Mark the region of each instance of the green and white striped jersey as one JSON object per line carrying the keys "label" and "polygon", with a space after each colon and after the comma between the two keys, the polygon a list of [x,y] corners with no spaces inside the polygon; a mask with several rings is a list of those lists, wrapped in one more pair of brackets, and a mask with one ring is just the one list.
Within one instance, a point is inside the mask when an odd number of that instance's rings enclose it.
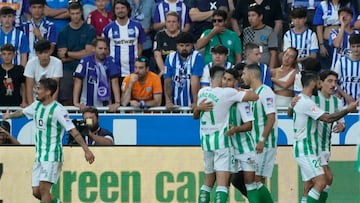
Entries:
{"label": "green and white striped jersey", "polygon": [[36,101],[22,111],[29,119],[33,119],[35,126],[36,130],[35,139],[36,155],[35,162],[62,162],[63,160],[62,138],[64,133],[64,128],[68,131],[75,127],[70,118],[68,113],[64,107],[59,103],[55,101],[45,106],[39,101]]}
{"label": "green and white striped jersey", "polygon": [[[229,122],[230,126],[239,126],[247,122],[252,122],[254,119],[252,111],[249,103],[247,102],[238,102],[240,103],[233,104],[230,109],[230,115]],[[233,134],[235,135],[230,136],[232,145],[239,153],[240,154],[245,154],[247,153],[255,150],[255,143],[250,131],[246,132],[240,132]]]}
{"label": "green and white striped jersey", "polygon": [[[325,111],[327,113],[334,113],[343,110],[344,106],[342,100],[333,95],[331,95],[329,99],[325,98],[321,93],[319,90],[318,95],[319,96],[313,96],[312,98],[318,107]],[[320,151],[324,151],[328,152],[330,151],[331,141],[332,129],[333,123],[328,123],[320,121],[318,121],[317,134],[318,132],[319,138],[319,147]],[[343,117],[337,122],[345,122]]]}
{"label": "green and white striped jersey", "polygon": [[229,125],[229,110],[232,104],[237,102],[241,102],[246,92],[238,91],[233,88],[205,87],[200,89],[198,93],[198,105],[203,101],[211,101],[213,104],[213,110],[206,112],[202,112],[200,115],[200,136],[202,149],[205,151],[210,151],[227,148],[231,147],[231,142],[229,136],[224,135],[228,129]]}
{"label": "green and white striped jersey", "polygon": [[318,130],[317,125],[318,127],[318,121],[319,117],[325,113],[322,109],[321,110],[309,96],[302,94],[299,94],[300,98],[296,104],[293,109],[294,133],[295,133],[294,140],[295,141],[293,147],[295,157],[304,156],[310,155],[310,154],[314,155],[318,155],[319,149],[318,151],[319,143],[318,145],[319,139]]}
{"label": "green and white striped jersey", "polygon": [[275,99],[275,95],[271,88],[266,85],[262,85],[254,91],[260,96],[258,100],[252,103],[252,107],[254,118],[252,132],[253,138],[254,136],[255,143],[258,143],[260,138],[264,131],[265,126],[267,122],[267,115],[275,112],[275,118],[276,120],[272,129],[269,135],[264,144],[264,148],[277,148],[277,138],[278,134],[277,121],[277,112]]}

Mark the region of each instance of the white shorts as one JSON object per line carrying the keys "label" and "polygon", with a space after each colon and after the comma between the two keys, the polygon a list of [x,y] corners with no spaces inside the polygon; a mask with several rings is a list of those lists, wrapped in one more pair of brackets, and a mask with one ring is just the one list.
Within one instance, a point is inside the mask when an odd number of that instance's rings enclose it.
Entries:
{"label": "white shorts", "polygon": [[255,155],[255,151],[243,154],[241,154],[235,149],[234,148],[235,154],[235,169],[237,169],[236,172],[241,171],[245,171],[254,172],[256,169]]}
{"label": "white shorts", "polygon": [[222,171],[235,172],[235,167],[234,152],[233,148],[224,148],[226,149],[221,149],[213,151],[203,151],[204,159],[205,174],[208,174],[213,173],[217,171]]}
{"label": "white shorts", "polygon": [[299,165],[302,177],[303,182],[304,181],[308,181],[317,176],[324,174],[324,172],[323,168],[320,163],[321,161],[321,160],[320,156],[310,155],[308,156],[303,156],[296,158],[295,159],[298,164],[298,167]]}
{"label": "white shorts", "polygon": [[330,158],[330,152],[326,151],[321,151],[319,154],[320,158],[320,162],[321,166],[325,166],[329,164],[328,163]]}
{"label": "white shorts", "polygon": [[32,179],[32,186],[35,187],[39,186],[40,181],[44,181],[56,184],[60,176],[62,165],[64,163],[60,162],[35,162],[33,166]]}
{"label": "white shorts", "polygon": [[270,177],[272,176],[272,174],[275,162],[276,157],[276,153],[277,149],[275,148],[271,148],[269,149],[265,147],[262,153],[256,154],[255,158],[256,164],[256,174],[257,176]]}

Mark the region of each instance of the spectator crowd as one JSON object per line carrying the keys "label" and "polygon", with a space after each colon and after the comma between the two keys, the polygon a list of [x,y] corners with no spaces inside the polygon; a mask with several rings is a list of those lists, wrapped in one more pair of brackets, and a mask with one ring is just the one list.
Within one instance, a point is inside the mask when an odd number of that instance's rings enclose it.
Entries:
{"label": "spectator crowd", "polygon": [[301,90],[300,71],[307,70],[318,72],[328,69],[333,70],[339,75],[338,84],[334,91],[347,104],[359,98],[360,80],[360,22],[358,1],[346,0],[255,0],[97,0],[71,0],[67,1],[53,0],[9,0],[0,6],[0,52],[0,76],[2,80],[0,87],[0,106],[29,106],[36,98],[36,90],[39,80],[43,78],[52,78],[56,80],[59,88],[53,97],[65,106],[75,106],[81,109],[91,106],[100,107],[107,106],[110,112],[114,112],[121,106],[129,106],[141,108],[160,106],[175,108],[179,106],[194,107],[197,101],[197,93],[202,87],[211,85],[209,71],[214,66],[240,70],[246,64],[258,64],[261,70],[260,78],[263,83],[273,89],[276,95],[276,107],[286,107],[294,96]]}

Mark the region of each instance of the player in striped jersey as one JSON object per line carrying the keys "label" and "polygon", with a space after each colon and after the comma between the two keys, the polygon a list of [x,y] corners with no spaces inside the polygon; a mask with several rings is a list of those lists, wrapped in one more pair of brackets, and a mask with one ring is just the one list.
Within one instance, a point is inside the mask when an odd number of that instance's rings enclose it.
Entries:
{"label": "player in striped jersey", "polygon": [[339,74],[339,85],[338,90],[339,94],[343,97],[347,104],[359,98],[360,90],[360,38],[360,34],[354,34],[350,36],[349,40],[351,52],[349,56],[345,56],[340,58],[336,63],[333,70]]}
{"label": "player in striped jersey", "polygon": [[210,71],[212,82],[210,87],[201,88],[198,94],[199,99],[197,105],[194,109],[194,119],[200,119],[200,130],[201,146],[204,154],[205,170],[205,179],[200,191],[199,198],[199,203],[208,203],[210,200],[210,192],[216,178],[217,185],[215,198],[214,202],[225,203],[228,196],[228,192],[230,173],[234,170],[233,165],[234,163],[231,142],[229,137],[224,134],[229,128],[229,110],[232,104],[237,102],[253,100],[254,101],[258,99],[258,96],[253,92],[238,91],[233,88],[221,88],[222,83],[222,79],[225,69],[216,65]]}
{"label": "player in striped jersey", "polygon": [[29,118],[33,119],[36,128],[35,143],[36,153],[35,162],[33,166],[32,183],[33,195],[42,202],[51,203],[59,202],[59,200],[54,198],[50,192],[52,184],[56,184],[60,175],[63,160],[62,139],[64,133],[64,129],[68,131],[81,146],[85,153],[85,158],[90,164],[93,163],[95,158],[93,154],[87,146],[79,131],[77,130],[69,117],[68,113],[64,107],[54,99],[52,95],[57,91],[57,82],[53,79],[45,78],[40,80],[37,89],[37,100],[29,106],[24,109],[18,110],[12,113],[8,111],[3,114],[3,119],[16,118],[26,116]]}
{"label": "player in striped jersey", "polygon": [[[245,185],[246,191],[245,195],[246,195],[250,203],[255,203],[259,202],[259,194],[257,189],[257,185],[255,179],[255,143],[253,138],[251,134],[252,127],[252,123],[254,119],[252,111],[249,102],[237,102],[230,107],[230,115],[229,122],[230,128],[225,134],[230,137],[231,142],[234,149],[235,165],[236,174],[232,174],[232,176],[243,176],[243,181]],[[233,69],[226,69],[222,81],[222,86],[224,87],[237,88],[238,86],[239,74],[237,70]],[[235,183],[238,189],[237,185],[243,183]],[[241,173],[237,173],[238,171],[242,171]],[[240,190],[242,193],[244,192]]]}
{"label": "player in striped jersey", "polygon": [[22,31],[26,34],[29,44],[30,53],[29,54],[29,59],[36,57],[36,52],[34,46],[37,41],[45,39],[51,42],[51,46],[50,53],[51,55],[54,51],[57,40],[56,38],[56,34],[55,25],[44,17],[44,9],[46,2],[45,0],[29,0],[29,3],[30,7],[29,7],[31,15],[32,18],[28,21],[23,23],[22,26]]}
{"label": "player in striped jersey", "polygon": [[165,22],[166,14],[170,11],[174,11],[178,13],[179,17],[180,30],[184,32],[188,32],[190,29],[190,22],[189,9],[185,3],[181,0],[167,0],[159,3],[155,8],[153,19],[154,23],[153,26],[154,30],[160,30],[164,28],[165,26]]}
{"label": "player in striped jersey", "polygon": [[319,50],[317,37],[315,32],[314,32],[306,26],[307,18],[307,14],[305,8],[295,8],[291,13],[291,17],[292,23],[294,27],[285,33],[283,39],[284,44],[283,49],[284,51],[291,47],[295,47],[298,51],[298,61],[300,62],[308,57],[316,58],[316,55]]}
{"label": "player in striped jersey", "polygon": [[[13,27],[13,24],[15,20],[14,10],[9,7],[5,6],[0,9],[0,20],[1,24],[0,35],[0,46],[4,45],[5,44],[10,44],[14,45],[16,51],[16,55],[13,61],[13,64],[18,65],[22,65],[24,68],[27,62],[27,54],[29,51],[29,46],[25,33]],[[0,65],[2,62],[1,57],[0,59]]]}
{"label": "player in striped jersey", "polygon": [[295,142],[293,146],[293,151],[295,159],[299,166],[301,171],[303,182],[311,181],[312,186],[308,194],[307,199],[307,203],[325,202],[327,194],[323,191],[326,186],[326,179],[323,167],[321,167],[321,160],[319,153],[318,125],[318,121],[322,121],[326,123],[331,123],[343,117],[348,113],[355,110],[359,102],[351,102],[346,109],[330,114],[319,108],[311,98],[312,95],[317,95],[318,91],[317,92],[318,77],[315,73],[303,72],[301,79],[303,87],[301,94],[299,96],[299,101],[294,105],[293,112],[294,130],[295,134],[294,138]]}
{"label": "player in striped jersey", "polygon": [[[108,40],[110,49],[110,55],[115,59],[115,63],[120,67],[121,71],[121,79],[130,74],[134,72],[134,66],[136,58],[142,55],[142,45],[146,39],[145,33],[140,23],[131,19],[129,19],[131,15],[131,8],[129,2],[125,0],[115,0],[113,8],[115,17],[115,20],[107,25],[103,31],[103,36]],[[120,84],[122,83],[122,80],[119,80]]]}
{"label": "player in striped jersey", "polygon": [[225,46],[221,45],[217,45],[211,48],[212,58],[212,62],[211,62],[204,66],[203,73],[200,79],[200,83],[201,87],[208,86],[210,86],[211,79],[210,76],[210,68],[214,66],[220,66],[226,68],[224,69],[229,69],[233,67],[233,66],[230,62],[226,61],[228,53],[228,49]]}
{"label": "player in striped jersey", "polygon": [[277,139],[277,117],[275,95],[271,88],[261,82],[260,77],[261,72],[260,67],[256,64],[250,64],[245,66],[242,76],[242,79],[245,84],[250,86],[259,96],[259,100],[252,103],[252,108],[254,116],[252,135],[256,144],[256,156],[255,158],[257,167],[256,170],[256,180],[261,202],[273,202],[271,195],[269,191],[264,184],[265,182],[265,178],[271,177],[276,157]]}
{"label": "player in striped jersey", "polygon": [[172,108],[175,106],[196,106],[197,98],[197,94],[199,90],[200,86],[200,78],[203,73],[204,64],[203,59],[199,51],[193,50],[194,39],[191,33],[181,32],[177,37],[176,41],[177,51],[172,53],[168,54],[165,62],[164,86],[166,105],[167,108]]}

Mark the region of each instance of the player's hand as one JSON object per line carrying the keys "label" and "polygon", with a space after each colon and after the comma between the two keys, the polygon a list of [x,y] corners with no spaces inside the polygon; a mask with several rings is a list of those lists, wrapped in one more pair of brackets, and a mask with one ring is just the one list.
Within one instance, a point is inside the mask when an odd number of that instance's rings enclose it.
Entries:
{"label": "player's hand", "polygon": [[204,112],[208,111],[211,111],[213,108],[213,103],[210,101],[206,101],[206,99],[205,99],[203,100],[202,100],[196,108],[201,111],[206,111]]}
{"label": "player's hand", "polygon": [[332,131],[335,133],[339,133],[344,131],[346,127],[345,124],[346,123],[338,123],[335,125],[334,126]]}
{"label": "player's hand", "polygon": [[95,157],[91,151],[90,150],[86,150],[88,151],[85,151],[85,157],[86,161],[90,163],[91,164],[95,161]]}
{"label": "player's hand", "polygon": [[347,112],[352,112],[356,111],[357,107],[359,103],[359,100],[352,102],[348,105],[347,110],[349,111]]}
{"label": "player's hand", "polygon": [[232,125],[231,125],[229,129],[226,133],[227,136],[232,136],[235,132],[235,130],[236,126]]}
{"label": "player's hand", "polygon": [[9,119],[10,117],[10,112],[8,108],[6,112],[2,114],[2,119],[5,120]]}
{"label": "player's hand", "polygon": [[300,99],[301,97],[299,95],[295,95],[292,99],[290,104],[292,108],[293,108]]}
{"label": "player's hand", "polygon": [[255,149],[256,149],[256,153],[258,154],[263,152],[264,146],[264,141],[259,141],[261,142],[258,142]]}

